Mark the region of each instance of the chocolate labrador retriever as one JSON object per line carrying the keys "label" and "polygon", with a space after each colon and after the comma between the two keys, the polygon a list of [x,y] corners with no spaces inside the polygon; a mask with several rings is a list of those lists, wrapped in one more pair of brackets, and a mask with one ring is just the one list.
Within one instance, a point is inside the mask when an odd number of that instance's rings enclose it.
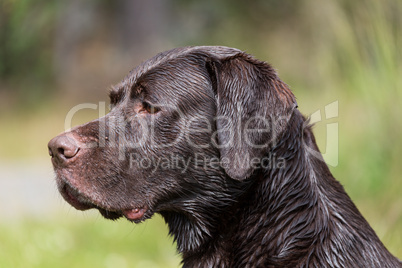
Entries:
{"label": "chocolate labrador retriever", "polygon": [[48,145],[60,194],[79,211],[95,208],[107,219],[123,217],[138,224],[158,212],[165,219],[183,257],[183,267],[401,267],[401,263],[389,253],[338,182],[334,178],[320,155],[315,140],[310,127],[298,109],[294,96],[286,84],[281,81],[272,67],[239,50],[225,47],[188,47],[174,49],[157,55],[136,68],[110,92],[111,110],[106,116],[77,127],[52,139]]}

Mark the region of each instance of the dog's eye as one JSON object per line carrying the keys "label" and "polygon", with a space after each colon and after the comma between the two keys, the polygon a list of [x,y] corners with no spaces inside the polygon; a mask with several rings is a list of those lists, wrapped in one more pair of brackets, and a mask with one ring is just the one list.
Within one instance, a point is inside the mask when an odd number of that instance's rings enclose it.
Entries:
{"label": "dog's eye", "polygon": [[143,108],[142,110],[150,114],[154,114],[160,111],[160,109],[159,108],[152,105],[146,102],[143,102],[142,104]]}

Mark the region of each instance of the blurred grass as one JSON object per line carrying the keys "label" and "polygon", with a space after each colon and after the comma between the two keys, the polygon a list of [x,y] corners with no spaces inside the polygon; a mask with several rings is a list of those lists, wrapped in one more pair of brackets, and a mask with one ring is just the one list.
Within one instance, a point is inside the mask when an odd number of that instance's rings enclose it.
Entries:
{"label": "blurred grass", "polygon": [[[211,15],[219,17],[220,27],[209,27],[207,32],[197,31],[197,36],[188,42],[194,44],[220,44],[242,48],[262,59],[271,62],[279,71],[281,78],[289,84],[298,99],[299,108],[304,114],[309,115],[335,101],[339,101],[339,117],[316,123],[314,129],[320,149],[325,152],[327,123],[339,123],[339,164],[331,169],[388,249],[397,257],[402,258],[402,167],[401,111],[402,95],[402,1],[393,0],[343,1],[322,1],[310,0],[293,11],[293,18],[279,20],[272,29],[266,15],[264,8],[270,8],[268,1],[259,8],[253,7],[252,20],[231,18],[220,19],[221,14],[217,11]],[[138,226],[121,221],[111,222],[90,217],[82,217],[81,213],[76,217],[54,215],[47,220],[27,219],[13,223],[0,221],[0,267],[109,267],[113,263],[120,267],[177,267],[179,261],[162,220],[158,217]],[[49,139],[64,130],[64,119],[69,110],[77,104],[55,94],[35,106],[22,104],[2,97],[0,103],[0,159],[15,160],[47,157],[46,145]],[[74,126],[97,117],[97,111],[87,110],[78,113],[73,122]],[[244,15],[245,9],[232,7],[228,13],[238,13]],[[12,91],[18,78],[14,78],[6,84]],[[19,90],[26,93],[36,101],[36,91]],[[281,11],[283,16],[290,11],[286,8]],[[22,87],[29,88],[29,83],[25,82]]]}
{"label": "blurred grass", "polygon": [[89,217],[66,215],[48,221],[28,219],[12,224],[0,223],[0,267],[27,268],[50,268],[97,267],[116,268],[135,267],[159,268],[179,267],[180,259],[172,244],[172,240],[167,235],[167,229],[161,217],[157,216],[143,224],[135,225],[124,220],[119,220],[115,222],[103,220],[90,215]]}
{"label": "blurred grass", "polygon": [[[26,107],[22,110],[5,110],[0,115],[0,123],[5,131],[0,131],[0,159],[4,159],[17,161],[23,159],[44,158],[48,159],[47,148],[47,144],[49,140],[58,134],[65,131],[65,118],[71,108],[78,104],[73,104],[56,98],[47,102],[42,102],[39,107],[32,106],[32,111],[26,111]],[[83,109],[75,114],[72,119],[72,127],[89,121],[99,117],[99,111],[90,109]],[[107,99],[106,90],[103,98]],[[99,104],[99,102],[94,102],[94,104]]]}

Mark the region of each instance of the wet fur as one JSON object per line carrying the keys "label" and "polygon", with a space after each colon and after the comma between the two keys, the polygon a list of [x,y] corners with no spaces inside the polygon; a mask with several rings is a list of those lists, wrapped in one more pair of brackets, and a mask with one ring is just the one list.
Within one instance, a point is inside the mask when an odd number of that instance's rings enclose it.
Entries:
{"label": "wet fur", "polygon": [[[158,212],[163,216],[183,258],[183,267],[401,267],[400,262],[389,253],[338,182],[334,179],[322,158],[310,155],[309,149],[318,150],[311,128],[298,110],[295,98],[287,86],[280,80],[272,67],[238,50],[224,47],[187,47],[161,53],[137,67],[109,93],[114,109],[105,117],[76,128],[68,134],[81,146],[93,142],[97,146],[80,149],[79,155],[66,162],[54,163],[60,190],[71,189],[80,201],[99,210],[106,218],[115,219],[123,215],[122,211],[133,206],[148,208],[141,222]],[[143,99],[160,104],[165,110],[144,119],[149,125],[154,118],[155,136],[151,139],[157,144],[165,144],[176,140],[179,134],[185,128],[185,122],[194,122],[194,128],[207,129],[206,117],[211,124],[210,132],[191,132],[192,143],[207,144],[207,148],[195,148],[187,141],[179,140],[173,146],[161,149],[147,143],[133,149],[129,145],[139,140],[141,129],[135,108]],[[152,171],[131,169],[129,161],[133,155],[158,159],[172,153],[191,160],[185,174],[178,169]],[[263,144],[262,148],[255,148],[243,142],[236,132],[218,131],[224,129],[244,129],[243,121],[253,116],[265,117],[272,125],[271,132],[249,134],[253,144]],[[236,165],[234,159],[247,155],[252,158],[274,157],[285,161],[285,167],[255,167],[248,163],[243,166]],[[229,163],[217,167],[205,168],[193,159],[197,153],[213,158],[230,159]],[[123,124],[111,124],[113,116],[122,116],[126,119]],[[265,127],[259,122],[252,122],[249,127],[257,129]],[[234,134],[234,143],[229,146],[218,146],[226,143]],[[230,122],[220,119],[216,116],[231,118]],[[217,135],[211,139],[211,133],[217,131]],[[118,142],[119,146],[112,146],[113,140]],[[119,147],[124,149],[123,159]],[[180,117],[175,109],[180,109]]]}

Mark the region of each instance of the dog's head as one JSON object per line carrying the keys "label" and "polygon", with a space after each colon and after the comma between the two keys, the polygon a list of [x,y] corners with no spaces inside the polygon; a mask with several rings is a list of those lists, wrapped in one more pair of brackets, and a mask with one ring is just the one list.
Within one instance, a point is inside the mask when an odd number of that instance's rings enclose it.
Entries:
{"label": "dog's head", "polygon": [[112,109],[106,116],[77,127],[52,139],[49,143],[49,150],[57,177],[58,187],[64,198],[76,208],[81,210],[96,208],[107,218],[115,219],[121,216],[136,222],[146,219],[156,212],[177,212],[184,207],[196,216],[201,211],[191,211],[193,203],[213,203],[214,199],[230,200],[230,185],[243,181],[251,180],[253,172],[258,169],[261,159],[284,133],[288,119],[296,105],[294,96],[269,65],[235,49],[223,47],[190,47],[174,49],[160,54],[138,66],[119,84],[113,87],[110,93]]}

